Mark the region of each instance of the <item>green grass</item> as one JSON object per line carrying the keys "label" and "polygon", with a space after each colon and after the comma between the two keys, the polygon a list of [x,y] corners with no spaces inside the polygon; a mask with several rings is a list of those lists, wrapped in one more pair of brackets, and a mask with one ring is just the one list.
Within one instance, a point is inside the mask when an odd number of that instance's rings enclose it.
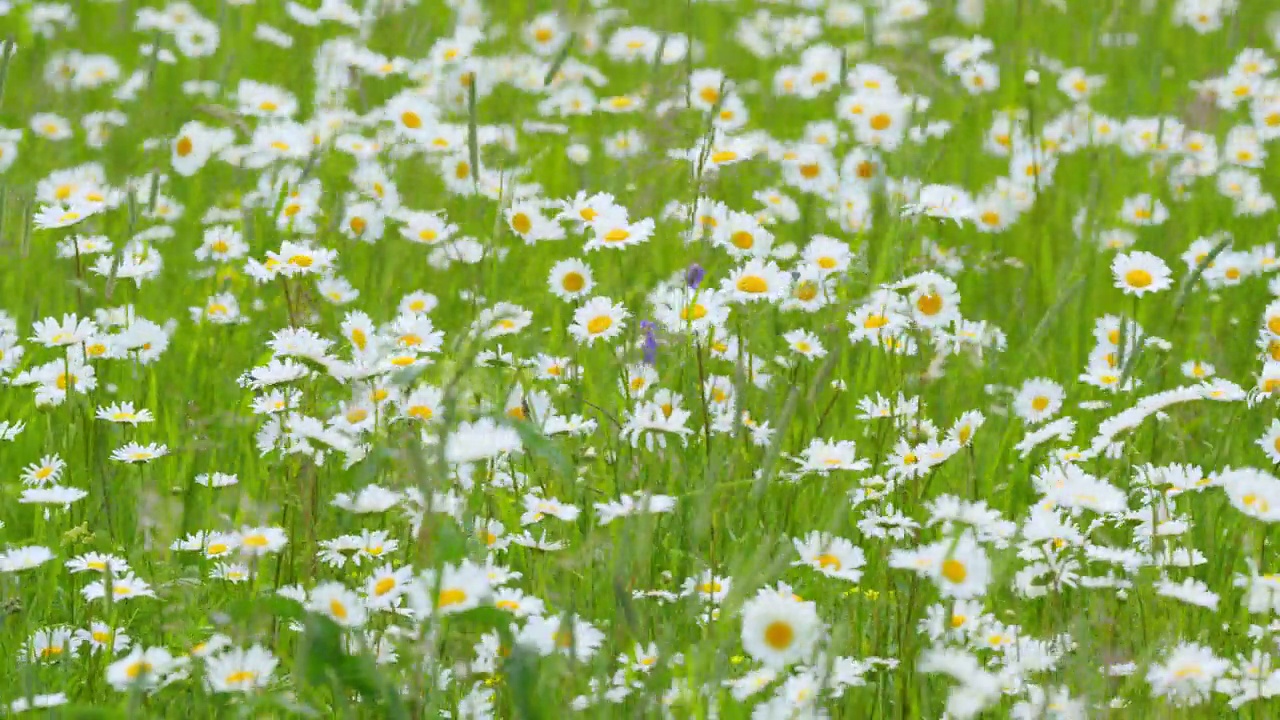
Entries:
{"label": "green grass", "polygon": [[[1233,711],[1222,691],[1186,709],[1154,693],[1146,673],[1192,641],[1235,665],[1237,656],[1273,651],[1272,613],[1249,614],[1237,577],[1275,570],[1271,526],[1232,507],[1229,487],[1149,500],[1141,466],[1198,465],[1206,474],[1273,464],[1258,443],[1276,416],[1266,394],[1258,402],[1184,402],[1120,435],[1119,454],[1086,458],[1079,468],[1125,492],[1130,514],[1084,511],[1072,521],[1087,541],[1068,541],[1056,557],[1077,562],[1076,575],[1119,577],[1123,591],[1083,586],[1019,593],[1019,575],[1040,550],[1019,535],[984,544],[992,580],[975,600],[992,618],[967,635],[934,641],[919,628],[930,612],[954,611],[940,582],[889,566],[891,551],[953,542],[960,528],[930,521],[929,503],[942,495],[982,501],[1021,531],[1041,497],[1033,479],[1048,471],[1057,448],[1088,448],[1101,423],[1149,394],[1193,384],[1178,367],[1193,359],[1215,365],[1218,375],[1249,391],[1264,367],[1256,342],[1271,295],[1267,267],[1215,288],[1179,258],[1196,238],[1231,233],[1233,252],[1275,240],[1275,215],[1238,216],[1211,174],[1178,199],[1153,156],[1087,143],[1061,154],[1051,182],[1004,233],[980,233],[973,223],[904,217],[881,183],[871,193],[871,226],[850,231],[827,214],[829,199],[788,186],[787,160],[757,157],[698,176],[692,163],[670,159],[708,138],[705,113],[681,106],[694,68],[720,68],[732,82],[751,119],[743,130],[798,144],[808,122],[837,121],[836,163],[858,145],[835,105],[846,88],[807,100],[773,93],[773,75],[802,49],[759,59],[734,40],[738,22],[764,8],[778,17],[806,13],[782,4],[672,0],[614,2],[627,15],[605,21],[598,44],[620,27],[642,26],[699,42],[701,57],[673,63],[617,62],[576,36],[566,55],[598,68],[597,98],[629,93],[645,99],[641,112],[540,118],[543,89],[507,82],[440,111],[460,132],[459,154],[564,200],[580,190],[611,193],[633,218],[658,224],[648,243],[584,253],[585,235],[568,224],[566,240],[526,244],[501,211],[510,201],[452,194],[434,160],[380,153],[405,208],[440,212],[485,250],[477,263],[428,263],[430,249],[410,242],[388,221],[383,239],[370,245],[339,233],[356,161],[326,144],[295,165],[321,184],[317,230],[312,234],[276,224],[283,196],[240,208],[264,172],[213,159],[191,178],[172,171],[174,139],[191,119],[234,130],[240,145],[260,121],[236,113],[235,86],[245,78],[289,89],[300,101],[295,121],[315,116],[315,57],[323,42],[341,37],[416,63],[455,28],[455,13],[429,1],[373,21],[366,36],[333,22],[311,28],[292,22],[281,3],[195,3],[221,31],[214,54],[155,63],[139,49],[153,41],[176,53],[166,33],[131,31],[138,2],[73,2],[78,30],[35,33],[25,5],[0,18],[16,44],[0,93],[0,128],[25,128],[14,163],[0,176],[0,309],[15,321],[25,356],[2,380],[65,356],[30,338],[36,321],[132,305],[134,316],[173,328],[167,348],[154,363],[132,357],[93,360],[98,386],[55,406],[37,406],[30,386],[0,384],[0,422],[26,423],[12,442],[0,442],[0,551],[42,545],[55,557],[33,569],[0,573],[0,701],[66,692],[69,702],[52,713],[87,716],[426,717],[457,709],[473,688],[491,691],[495,716],[555,719],[595,682],[606,689],[624,676],[629,692],[617,702],[601,700],[580,713],[589,716],[749,717],[791,678],[809,677],[794,663],[744,702],[724,684],[761,666],[742,643],[742,612],[761,589],[785,582],[824,623],[817,670],[837,659],[896,659],[839,693],[815,682],[816,701],[831,717],[941,717],[953,689],[977,686],[919,670],[934,644],[971,651],[1008,691],[985,699],[986,714],[1051,718],[1031,688],[1066,689],[1091,716],[1220,717]],[[1247,107],[1217,110],[1189,84],[1222,76],[1245,47],[1271,50],[1266,3],[1244,3],[1221,30],[1202,35],[1173,22],[1175,3],[989,1],[983,24],[966,28],[952,2],[905,26],[898,46],[860,28],[827,28],[812,42],[842,51],[846,65],[879,64],[932,104],[912,122],[948,121],[946,138],[906,143],[881,157],[888,178],[955,184],[977,194],[1010,172],[1009,161],[982,149],[998,112],[1026,112],[1032,135],[1071,113],[1053,61],[1107,78],[1088,105],[1120,126],[1129,118],[1165,118],[1216,138],[1251,122]],[[351,358],[341,326],[348,312],[365,311],[379,327],[396,319],[401,297],[422,289],[440,301],[429,317],[445,337],[431,364],[380,378],[391,387],[437,386],[446,400],[429,424],[389,420],[382,408],[359,438],[368,454],[346,468],[341,454],[258,452],[254,393],[236,381],[252,367],[266,365],[273,331],[303,326],[334,342],[329,355]],[[680,393],[690,414],[687,441],[668,435],[665,449],[631,445],[620,427],[639,403],[627,388],[627,369],[643,363],[641,320],[654,320],[651,292],[695,262],[713,289],[743,263],[689,230],[688,205],[701,195],[735,210],[758,211],[757,190],[776,187],[798,202],[801,218],[770,227],[776,242],[803,248],[814,234],[846,242],[856,259],[832,280],[832,301],[814,313],[735,303],[715,339],[738,338],[738,350],[713,358],[712,339],[659,331],[655,387]],[[417,620],[376,611],[357,633],[273,592],[334,581],[357,591],[383,562],[419,573],[487,559],[521,574],[507,584],[544,601],[549,621],[577,617],[602,632],[599,648],[587,659],[545,654],[515,638],[530,623],[493,606]],[[878,288],[940,265],[922,248],[926,238],[955,255],[964,267],[952,274],[964,319],[984,321],[1006,336],[1004,349],[956,356],[932,373],[939,350],[918,326],[916,356],[892,354],[870,343],[851,343],[847,319]],[[87,645],[32,661],[25,648],[39,630],[102,622],[127,633],[135,645],[185,655],[216,632],[243,649],[260,643],[280,661],[266,687],[248,694],[218,692],[205,683],[206,661],[190,660],[189,675],[155,691],[113,689],[107,668],[127,655],[90,652]],[[252,259],[295,239],[338,251],[335,271],[360,291],[350,304],[325,299],[311,275],[257,284],[243,260],[212,266],[195,258],[208,207],[234,208]],[[864,480],[887,472],[898,438],[921,439],[901,420],[862,420],[857,401],[877,393],[918,399],[940,436],[968,409],[986,414],[969,444],[924,475],[883,492]],[[1109,268],[1116,252],[1099,247],[1097,233],[1124,225],[1124,199],[1150,193],[1170,212],[1169,221],[1135,229],[1133,247],[1162,257],[1174,273],[1172,288],[1139,298],[1122,295]],[[485,2],[482,82],[511,77],[532,65],[521,29],[542,11],[556,11],[586,31],[599,3]],[[37,183],[53,172],[96,161],[125,196],[119,205],[67,230],[34,228]],[[579,344],[568,331],[579,304],[548,292],[547,274],[558,260],[582,257],[595,273],[592,293],[630,310],[623,333],[613,341]],[[135,233],[168,224],[173,237],[153,241],[164,268],[140,285],[91,273],[88,259],[58,258],[56,244],[76,233],[108,236],[118,254]],[[1167,341],[1127,357],[1135,390],[1106,392],[1078,380],[1095,345],[1094,322],[1109,314]],[[1065,389],[1062,413],[1077,423],[1073,439],[1047,443],[1024,456],[1014,448],[1032,427],[1010,408],[1025,380],[1048,377]],[[117,83],[89,90],[51,90],[44,81],[46,64],[68,50],[111,57],[145,79],[132,100],[112,98]],[[944,70],[928,41],[977,34],[993,40],[1000,87],[972,96]],[[518,431],[524,450],[462,470],[447,464],[443,445],[462,423],[489,417]],[[124,558],[157,595],[112,602],[86,600],[80,591],[99,576],[67,571],[66,560],[92,551]],[[519,533],[529,491],[582,510],[573,520],[543,519],[528,529],[564,548],[488,550],[474,528],[478,518]],[[403,501],[386,513],[353,515],[329,503],[373,483],[397,492],[453,493],[455,517],[430,511],[416,530]],[[289,540],[279,553],[215,558],[169,548],[195,531],[234,532],[244,527],[280,527]],[[855,583],[799,567],[792,541],[816,530],[846,538],[865,552],[866,565]],[[1157,551],[1200,551],[1206,562],[1189,567],[1120,566],[1086,556],[1085,544],[1135,551],[1151,546],[1139,526],[1161,512],[1187,526],[1153,541]],[[547,393],[557,414],[584,416],[597,427],[583,436],[548,435],[503,413],[513,388]],[[297,411],[325,422],[369,392],[367,383],[318,374],[290,385],[302,391]],[[67,508],[21,504],[23,468],[56,453],[66,464],[59,483],[89,494]],[[855,441],[868,470],[787,477],[812,439]],[[413,80],[356,75],[343,107],[371,120],[347,129],[373,138],[377,111]],[[330,568],[317,558],[322,541],[374,530],[399,544],[385,557]],[[739,417],[713,431],[702,381],[724,377],[754,423],[769,422],[773,438],[760,445]],[[711,602],[636,596],[706,573],[733,579],[712,620]],[[641,514],[600,525],[595,505],[640,492],[672,496],[671,513]],[[476,317],[498,301],[532,311],[532,324],[517,335],[477,338]],[[569,358],[577,370],[560,382],[538,377],[535,368],[478,359],[493,351]],[[874,538],[860,521],[893,507],[922,525],[905,539]],[[117,109],[128,119],[101,148],[89,146],[78,120],[88,112]],[[1057,644],[1049,668],[1017,667],[1028,650],[990,648],[992,634]],[[188,309],[231,293],[246,321],[235,326],[193,322]],[[1194,577],[1220,596],[1216,611],[1159,594],[1156,586]],[[154,413],[154,421],[132,427],[94,419],[96,409],[123,400]],[[163,443],[169,454],[147,463],[124,464],[109,457],[126,442]],[[31,116],[49,111],[71,120],[75,134],[62,142],[37,137]],[[619,131],[639,130],[648,147],[624,159],[609,158],[604,143]],[[781,336],[809,329],[823,340],[827,357],[804,361]],[[505,648],[492,669],[469,670],[485,634],[496,634]],[[619,659],[639,645],[657,644],[659,659],[646,673]],[[242,562],[249,578],[240,584],[210,577],[218,561]],[[288,50],[253,39],[262,22],[295,40]],[[238,485],[208,489],[194,483],[198,473],[224,472]],[[184,94],[187,80],[220,82],[214,99]],[[1250,702],[1240,712],[1268,718],[1277,711],[1269,698]],[[185,212],[168,222],[150,216],[165,197]],[[524,130],[525,121],[563,122],[564,135]],[[1279,181],[1274,162],[1251,171],[1268,190]],[[376,665],[369,639],[395,649],[398,659]],[[518,138],[515,150],[485,140],[494,127]],[[749,379],[758,362],[774,377],[762,387]],[[568,146],[585,144],[592,159],[572,163]],[[1132,676],[1108,676],[1106,666],[1136,663]],[[168,176],[159,187],[132,181],[156,173]],[[1133,46],[1115,46],[1107,38],[1134,33]],[[849,493],[867,485],[872,495],[852,504]]]}

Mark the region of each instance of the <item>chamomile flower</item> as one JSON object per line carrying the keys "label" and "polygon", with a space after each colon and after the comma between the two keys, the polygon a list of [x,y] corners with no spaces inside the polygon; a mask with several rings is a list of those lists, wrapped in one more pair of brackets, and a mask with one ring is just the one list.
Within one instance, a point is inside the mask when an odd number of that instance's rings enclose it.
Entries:
{"label": "chamomile flower", "polygon": [[40,486],[57,484],[66,465],[58,454],[51,454],[41,458],[39,462],[30,464],[23,468],[20,478],[24,485],[31,486]]}
{"label": "chamomile flower", "polygon": [[864,551],[845,539],[814,531],[804,539],[794,538],[793,543],[801,558],[792,565],[806,565],[815,569],[823,575],[856,583],[862,576],[862,568],[866,563]]}
{"label": "chamomile flower", "polygon": [[591,237],[582,249],[588,252],[604,248],[619,249],[646,242],[652,237],[655,227],[654,221],[648,218],[635,222],[630,221],[625,210],[618,208],[606,214],[595,217],[591,222]]}
{"label": "chamomile flower", "polygon": [[72,125],[64,118],[54,113],[36,113],[31,116],[30,127],[36,136],[53,141],[62,141],[72,137]]}
{"label": "chamomile flower", "polygon": [[246,693],[255,691],[268,686],[272,681],[274,671],[279,661],[270,651],[258,644],[246,649],[232,648],[204,658],[205,680],[209,688],[215,692],[233,692]]}
{"label": "chamomile flower", "polygon": [[1273,464],[1280,464],[1280,420],[1273,420],[1261,438],[1257,439],[1257,443]]}
{"label": "chamomile flower", "polygon": [[147,690],[162,686],[171,680],[170,675],[184,663],[172,655],[167,649],[160,647],[145,648],[136,644],[128,655],[110,664],[106,669],[106,680],[116,691],[125,692],[135,689]]}
{"label": "chamomile flower", "polygon": [[800,356],[810,360],[824,357],[827,353],[817,335],[809,331],[803,330],[792,330],[784,335],[784,339],[792,350]]}
{"label": "chamomile flower", "polygon": [[743,605],[741,638],[744,650],[755,659],[767,667],[780,669],[808,659],[815,647],[822,631],[814,603],[796,599],[765,589]]}
{"label": "chamomile flower", "polygon": [[413,574],[413,569],[409,566],[394,568],[389,565],[384,565],[370,576],[365,585],[365,596],[370,609],[383,610],[393,607],[397,600],[409,589]]}
{"label": "chamomile flower", "polygon": [[1120,213],[1123,220],[1134,226],[1153,226],[1163,224],[1168,218],[1169,212],[1160,201],[1146,194],[1125,199]]}
{"label": "chamomile flower", "polygon": [[87,601],[102,599],[110,596],[112,602],[117,603],[141,597],[155,598],[155,593],[148,583],[139,578],[131,572],[119,576],[109,578],[109,587],[108,580],[97,580],[90,583],[81,588],[81,593]]}
{"label": "chamomile flower", "polygon": [[166,445],[155,443],[150,443],[146,445],[130,442],[112,452],[111,459],[118,462],[133,464],[146,463],[165,456],[169,451]]}
{"label": "chamomile flower", "polygon": [[754,259],[733,271],[721,283],[721,289],[729,299],[739,302],[776,301],[786,296],[792,279],[773,262]]}
{"label": "chamomile flower", "polygon": [[144,423],[154,422],[154,418],[150,410],[144,409],[135,409],[132,402],[123,402],[97,408],[96,415],[98,419],[114,423],[127,424],[134,426]]}
{"label": "chamomile flower", "polygon": [[65,565],[70,572],[75,573],[85,572],[110,573],[117,576],[127,574],[130,569],[126,560],[114,555],[92,552],[66,560]]}
{"label": "chamomile flower", "polygon": [[307,609],[328,618],[342,627],[355,628],[363,626],[368,617],[368,611],[364,600],[357,594],[339,582],[325,582],[312,589],[308,596],[306,605]]}
{"label": "chamomile flower", "polygon": [[1013,409],[1016,414],[1028,423],[1038,424],[1052,418],[1061,409],[1065,394],[1061,386],[1049,379],[1037,378],[1024,382],[1014,398]]}
{"label": "chamomile flower", "polygon": [[1115,281],[1115,287],[1129,294],[1139,296],[1162,291],[1169,288],[1172,283],[1170,270],[1163,260],[1153,254],[1141,251],[1118,254],[1112,261],[1111,268]]}
{"label": "chamomile flower", "polygon": [[279,553],[287,543],[287,536],[282,528],[266,526],[258,527],[244,527],[238,534],[236,543],[242,554],[253,556],[259,556],[271,553]]}
{"label": "chamomile flower", "polygon": [[408,596],[410,607],[423,618],[433,614],[454,614],[474,608],[487,600],[491,593],[491,584],[484,569],[472,563],[465,561],[457,565],[446,565],[439,572],[432,570],[425,572],[410,590]]}
{"label": "chamomile flower", "polygon": [[597,340],[611,340],[619,335],[625,328],[625,321],[630,312],[620,303],[615,303],[608,298],[596,296],[592,298],[573,312],[573,323],[569,328],[570,334],[581,343],[592,345]]}
{"label": "chamomile flower", "polygon": [[565,300],[573,300],[587,296],[595,285],[591,268],[584,262],[575,258],[558,261],[551,269],[548,280],[549,289],[555,295]]}

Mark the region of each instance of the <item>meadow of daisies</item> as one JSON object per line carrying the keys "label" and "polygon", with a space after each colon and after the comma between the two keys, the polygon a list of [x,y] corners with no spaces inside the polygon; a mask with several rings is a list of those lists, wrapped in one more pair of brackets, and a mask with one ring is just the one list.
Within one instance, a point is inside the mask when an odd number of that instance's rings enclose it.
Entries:
{"label": "meadow of daisies", "polygon": [[1273,141],[1280,139],[1280,15],[1252,0],[211,0],[0,1],[0,713],[77,717],[668,718],[1273,717],[1280,709],[1280,419],[1280,288]]}

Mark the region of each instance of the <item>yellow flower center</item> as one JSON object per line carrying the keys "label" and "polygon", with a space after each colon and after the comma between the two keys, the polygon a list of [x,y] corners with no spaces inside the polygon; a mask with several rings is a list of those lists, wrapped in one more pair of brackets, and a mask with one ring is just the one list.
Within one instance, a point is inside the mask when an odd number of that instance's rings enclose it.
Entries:
{"label": "yellow flower center", "polygon": [[771,648],[777,651],[783,651],[789,648],[793,644],[795,633],[793,627],[788,623],[782,620],[778,620],[771,623],[765,628],[764,635],[765,643]]}
{"label": "yellow flower center", "polygon": [[943,309],[943,301],[941,296],[935,293],[929,293],[919,297],[916,304],[919,311],[926,316],[931,316],[936,315]]}
{"label": "yellow flower center", "polygon": [[570,271],[563,276],[561,283],[564,290],[571,293],[580,291],[585,287],[586,281],[584,276],[578,272],[574,271]]}
{"label": "yellow flower center", "polygon": [[340,620],[345,620],[348,616],[348,610],[344,603],[337,599],[332,599],[329,604],[330,614]]}
{"label": "yellow flower center", "polygon": [[511,220],[511,225],[514,231],[522,235],[529,233],[532,228],[532,222],[528,215],[524,213],[516,213]]}
{"label": "yellow flower center", "polygon": [[1153,281],[1153,277],[1148,271],[1138,268],[1127,271],[1124,277],[1126,284],[1134,288],[1145,288],[1151,285]]}
{"label": "yellow flower center", "polygon": [[587,327],[588,332],[592,335],[596,335],[604,332],[610,328],[613,322],[610,316],[602,315],[594,318],[588,322]]}
{"label": "yellow flower center", "polygon": [[469,598],[467,594],[464,590],[457,588],[449,588],[441,591],[438,598],[437,607],[442,608],[462,604]]}
{"label": "yellow flower center", "polygon": [[736,284],[737,289],[741,292],[752,294],[759,294],[767,292],[769,288],[767,280],[762,277],[755,275],[745,275],[738,280]]}
{"label": "yellow flower center", "polygon": [[680,310],[680,318],[683,320],[698,320],[706,316],[708,312],[707,308],[701,304],[696,302]]}
{"label": "yellow flower center", "polygon": [[942,565],[942,576],[947,580],[952,583],[958,584],[964,582],[968,574],[966,566],[960,561],[953,559],[946,559]]}

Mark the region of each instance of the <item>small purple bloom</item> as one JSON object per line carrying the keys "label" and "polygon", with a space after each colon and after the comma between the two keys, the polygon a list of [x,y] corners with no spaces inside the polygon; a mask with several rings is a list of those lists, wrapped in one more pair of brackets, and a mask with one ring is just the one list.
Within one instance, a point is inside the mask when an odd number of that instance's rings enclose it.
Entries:
{"label": "small purple bloom", "polygon": [[686,280],[687,284],[690,289],[698,289],[705,276],[705,271],[698,263],[693,263],[688,268],[686,272]]}
{"label": "small purple bloom", "polygon": [[640,326],[645,334],[643,346],[643,358],[645,363],[651,365],[655,365],[658,346],[657,340],[654,331],[654,323],[647,320],[642,320]]}

